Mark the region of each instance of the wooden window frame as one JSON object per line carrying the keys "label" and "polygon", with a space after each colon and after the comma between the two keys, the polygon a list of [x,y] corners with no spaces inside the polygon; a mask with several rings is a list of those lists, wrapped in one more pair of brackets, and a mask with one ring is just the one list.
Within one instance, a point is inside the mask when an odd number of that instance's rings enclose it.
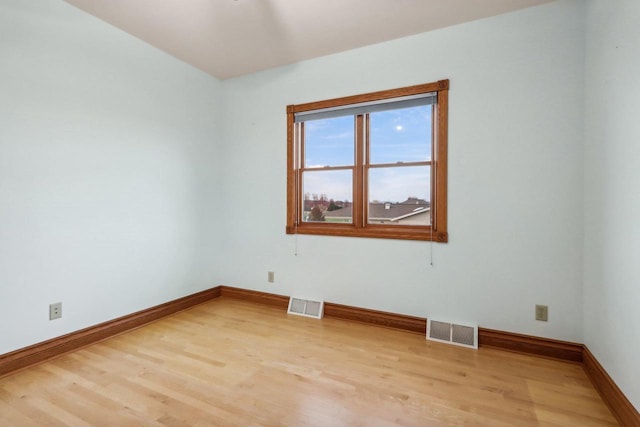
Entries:
{"label": "wooden window frame", "polygon": [[[300,234],[417,240],[448,242],[447,219],[447,147],[448,125],[448,100],[449,80],[441,80],[436,82],[321,101],[287,106],[287,213],[286,234]],[[324,109],[427,93],[437,92],[437,101],[433,106],[431,174],[431,225],[399,225],[367,224],[366,214],[368,154],[362,146],[356,146],[355,159],[353,214],[353,222],[348,224],[316,222],[302,222],[303,197],[302,190],[302,174],[295,156],[303,156],[296,148],[295,128],[295,113]],[[356,132],[364,132],[367,128],[364,115],[356,115]]]}

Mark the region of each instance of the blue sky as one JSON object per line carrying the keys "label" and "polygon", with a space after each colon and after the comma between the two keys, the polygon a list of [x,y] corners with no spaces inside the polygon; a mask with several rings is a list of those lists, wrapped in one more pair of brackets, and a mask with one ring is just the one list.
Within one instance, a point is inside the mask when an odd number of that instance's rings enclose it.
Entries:
{"label": "blue sky", "polygon": [[[431,160],[431,106],[421,106],[373,113],[370,116],[370,159],[372,164]],[[344,116],[335,118],[309,121],[305,122],[305,167],[339,166],[354,165],[354,116]],[[370,185],[369,192],[371,200],[396,202],[405,200],[409,196],[418,197],[429,200],[429,167],[389,167],[372,169],[369,179]],[[351,200],[351,171],[321,171],[304,173],[303,193],[324,194],[336,200]]]}

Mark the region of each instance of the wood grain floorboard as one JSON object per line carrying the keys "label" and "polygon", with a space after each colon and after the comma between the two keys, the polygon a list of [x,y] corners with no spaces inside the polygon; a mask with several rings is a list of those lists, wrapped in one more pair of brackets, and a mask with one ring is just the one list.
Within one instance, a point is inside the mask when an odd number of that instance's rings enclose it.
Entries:
{"label": "wood grain floorboard", "polygon": [[0,425],[18,426],[336,426],[614,426],[618,424],[585,375],[581,365],[486,348],[477,351],[426,341],[422,335],[330,318],[319,320],[289,316],[281,309],[222,297],[124,334],[65,355],[0,379]]}

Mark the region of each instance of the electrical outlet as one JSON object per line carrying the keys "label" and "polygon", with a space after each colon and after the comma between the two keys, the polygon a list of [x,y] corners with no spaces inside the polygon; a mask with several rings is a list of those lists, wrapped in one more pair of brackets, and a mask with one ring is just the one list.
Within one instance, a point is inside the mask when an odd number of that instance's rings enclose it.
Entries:
{"label": "electrical outlet", "polygon": [[54,303],[49,305],[49,319],[52,320],[56,319],[61,318],[62,314],[62,304],[63,303],[59,302],[58,303]]}
{"label": "electrical outlet", "polygon": [[548,306],[544,305],[536,305],[535,308],[535,319],[539,321],[548,321]]}
{"label": "electrical outlet", "polygon": [[270,271],[269,273],[268,271],[268,282],[270,283],[274,283],[274,272]]}

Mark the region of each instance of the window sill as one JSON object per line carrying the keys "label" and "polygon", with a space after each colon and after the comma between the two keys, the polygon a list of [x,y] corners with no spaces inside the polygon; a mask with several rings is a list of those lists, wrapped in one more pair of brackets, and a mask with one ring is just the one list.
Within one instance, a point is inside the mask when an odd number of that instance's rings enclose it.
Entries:
{"label": "window sill", "polygon": [[357,228],[353,225],[344,225],[312,224],[307,223],[292,227],[287,227],[286,234],[296,234],[317,235],[347,237],[380,238],[388,239],[409,240],[432,241],[440,243],[448,243],[448,232],[439,232],[426,227],[414,226],[394,226],[370,225],[365,228]]}

